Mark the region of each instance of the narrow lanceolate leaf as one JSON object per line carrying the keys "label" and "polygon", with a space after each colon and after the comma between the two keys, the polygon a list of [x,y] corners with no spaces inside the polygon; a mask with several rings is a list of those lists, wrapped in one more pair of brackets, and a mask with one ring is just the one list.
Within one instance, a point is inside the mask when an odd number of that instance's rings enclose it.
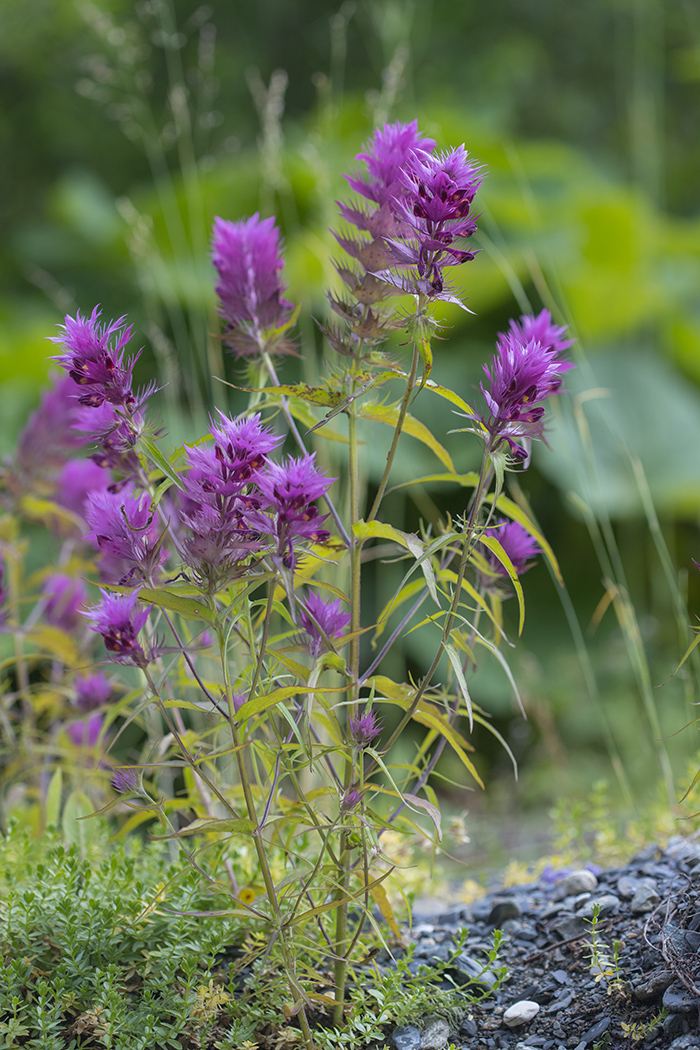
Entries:
{"label": "narrow lanceolate leaf", "polygon": [[437,592],[433,567],[429,560],[430,556],[440,547],[449,541],[442,537],[435,541],[427,547],[416,534],[403,532],[386,523],[375,520],[368,523],[362,520],[355,523],[353,531],[357,539],[362,543],[371,538],[379,538],[391,540],[408,550],[416,560],[415,565],[404,578],[404,583],[415,567],[420,567],[425,579],[428,590],[435,603],[440,606]]}
{"label": "narrow lanceolate leaf", "polygon": [[673,677],[680,669],[688,659],[697,646],[700,644],[700,633],[697,633],[695,637],[686,650],[682,658],[670,677]]}
{"label": "narrow lanceolate leaf", "polygon": [[[403,432],[415,438],[428,447],[452,474],[456,473],[453,462],[448,452],[435,438],[429,428],[407,413],[403,425]],[[389,425],[395,428],[398,422],[399,414],[398,407],[371,404],[362,406],[359,411],[359,415],[364,418]]]}
{"label": "narrow lanceolate leaf", "polygon": [[470,731],[473,727],[473,714],[471,701],[468,688],[465,677],[460,656],[453,644],[447,643],[444,647],[458,682],[459,688],[467,708],[470,726]]}
{"label": "narrow lanceolate leaf", "polygon": [[403,798],[411,807],[417,807],[425,811],[430,817],[435,827],[439,842],[442,841],[441,815],[438,807],[432,803],[416,795],[404,791]]}
{"label": "narrow lanceolate leaf", "polygon": [[325,387],[313,387],[304,383],[284,385],[262,388],[251,388],[238,386],[222,380],[227,385],[239,390],[250,393],[265,394],[270,401],[282,396],[296,398],[313,405],[332,408],[338,405],[342,399],[342,394]]}
{"label": "narrow lanceolate leaf", "polygon": [[180,838],[196,834],[215,832],[228,832],[247,835],[251,835],[255,830],[256,824],[248,818],[236,818],[214,819],[208,818],[197,818],[184,828],[170,834],[154,836],[159,839],[167,839]]}
{"label": "narrow lanceolate leaf", "polygon": [[417,341],[417,347],[423,362],[424,372],[423,378],[420,382],[420,387],[425,387],[429,381],[429,377],[432,371],[433,363],[433,356],[431,344],[429,339]]}
{"label": "narrow lanceolate leaf", "polygon": [[[472,746],[436,706],[421,699],[412,716],[414,721],[436,731],[438,735],[443,736],[478,784],[483,788],[483,783],[474,765],[465,752],[474,750]],[[365,683],[376,688],[375,699],[377,703],[387,702],[395,704],[407,712],[412,706],[411,698],[415,695],[415,687],[394,682],[384,676],[375,676]]]}
{"label": "narrow lanceolate leaf", "polygon": [[147,436],[143,435],[139,438],[139,442],[146,451],[148,455],[158,468],[174,484],[181,490],[184,491],[184,485],[178,474],[172,467],[162,453],[153,439]]}
{"label": "narrow lanceolate leaf", "polygon": [[475,415],[473,409],[457,394],[451,390],[426,377],[426,379],[421,384],[425,390],[432,392],[455,405],[464,413],[470,417]]}
{"label": "narrow lanceolate leaf", "polygon": [[300,686],[279,687],[268,694],[258,696],[243,703],[236,713],[236,719],[239,723],[244,722],[256,715],[275,706],[283,701],[301,693],[305,693],[310,690]]}
{"label": "narrow lanceolate leaf", "polygon": [[518,599],[519,611],[519,625],[518,634],[521,635],[524,624],[525,608],[523,591],[516,571],[508,555],[500,543],[495,537],[483,534],[479,538],[479,542],[488,548],[492,552],[499,562],[505,569],[512,583]]}
{"label": "narrow lanceolate leaf", "polygon": [[216,619],[210,608],[203,600],[190,597],[186,597],[164,588],[140,588],[139,599],[148,604],[152,604],[160,608],[175,612],[189,620],[200,620],[211,624]]}
{"label": "narrow lanceolate leaf", "polygon": [[400,939],[400,930],[392,909],[388,896],[384,887],[380,882],[376,881],[368,884],[368,890],[379,911],[394,935]]}

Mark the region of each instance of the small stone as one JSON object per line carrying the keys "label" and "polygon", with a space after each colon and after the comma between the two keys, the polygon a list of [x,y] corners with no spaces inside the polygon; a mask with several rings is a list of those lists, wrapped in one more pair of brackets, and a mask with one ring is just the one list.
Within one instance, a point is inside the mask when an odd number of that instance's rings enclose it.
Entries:
{"label": "small stone", "polygon": [[663,1006],[671,1013],[685,1014],[696,1013],[700,1004],[700,999],[692,994],[687,988],[679,982],[668,987],[663,996]]}
{"label": "small stone", "polygon": [[586,892],[591,892],[597,888],[598,881],[595,875],[587,869],[579,869],[569,873],[556,884],[552,896],[553,900],[560,900],[570,896],[574,896]]}
{"label": "small stone", "polygon": [[565,941],[589,932],[588,928],[583,919],[576,916],[565,916],[551,923],[550,931],[561,940]]}
{"label": "small stone", "polygon": [[448,1044],[450,1032],[449,1026],[445,1020],[441,1019],[436,1019],[425,1026],[422,1033],[421,1044],[421,1050],[440,1050]]}
{"label": "small stone", "polygon": [[518,1027],[531,1021],[540,1012],[540,1005],[534,1001],[528,1000],[522,1000],[510,1006],[503,1014],[503,1022],[510,1028]]}
{"label": "small stone", "polygon": [[595,1042],[608,1028],[611,1022],[611,1018],[608,1016],[602,1018],[588,1029],[586,1031],[581,1038],[581,1042],[586,1043],[586,1044]]}
{"label": "small stone", "polygon": [[643,880],[630,876],[624,875],[617,880],[617,890],[620,895],[625,898],[631,898],[640,886]]}
{"label": "small stone", "polygon": [[488,924],[500,927],[503,922],[510,919],[516,919],[521,917],[522,913],[521,907],[515,899],[511,898],[495,900],[487,920]]}
{"label": "small stone", "polygon": [[697,842],[686,839],[681,836],[672,836],[669,840],[665,851],[666,855],[678,863],[689,864],[687,865],[694,866],[700,863],[700,846]]}
{"label": "small stone", "polygon": [[574,992],[569,990],[563,990],[558,995],[546,1008],[546,1013],[556,1013],[569,1007],[574,998]]}
{"label": "small stone", "polygon": [[674,1039],[669,1048],[669,1050],[693,1050],[693,1048],[700,1046],[700,1038],[693,1034],[689,1033],[679,1036]]}
{"label": "small stone", "polygon": [[656,888],[644,885],[638,888],[630,902],[630,910],[635,914],[647,913],[653,910],[659,902],[660,898]]}
{"label": "small stone", "polygon": [[477,1023],[471,1018],[468,1018],[462,1021],[459,1031],[461,1035],[467,1036],[472,1038],[476,1036],[478,1031]]}
{"label": "small stone", "polygon": [[619,898],[611,894],[604,894],[600,896],[594,895],[575,912],[576,916],[586,919],[590,919],[593,915],[594,906],[598,904],[599,914],[601,917],[611,914],[616,911],[619,905]]}
{"label": "small stone", "polygon": [[483,964],[476,959],[462,952],[452,963],[450,968],[456,983],[462,986],[472,983],[476,983],[489,990],[493,989],[498,982],[497,976],[488,969],[484,970]]}
{"label": "small stone", "polygon": [[391,1037],[395,1050],[421,1050],[422,1040],[420,1031],[414,1024],[397,1028],[393,1032]]}
{"label": "small stone", "polygon": [[562,969],[557,969],[551,972],[551,977],[555,980],[560,984],[565,984],[570,983],[570,978],[566,971]]}
{"label": "small stone", "polygon": [[633,993],[634,999],[639,1002],[646,1002],[659,998],[673,982],[674,978],[672,971],[659,969],[645,975],[634,988]]}

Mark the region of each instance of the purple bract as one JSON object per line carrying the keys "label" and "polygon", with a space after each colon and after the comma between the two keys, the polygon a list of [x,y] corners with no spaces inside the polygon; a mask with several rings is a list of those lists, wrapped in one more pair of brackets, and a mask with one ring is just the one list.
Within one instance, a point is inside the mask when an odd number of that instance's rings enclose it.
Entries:
{"label": "purple bract", "polygon": [[285,288],[280,279],[283,262],[281,252],[280,233],[273,218],[261,219],[257,213],[250,218],[237,223],[215,218],[212,245],[212,260],[220,279],[215,289],[220,301],[219,313],[225,322],[224,341],[236,356],[249,357],[257,355],[266,350],[279,353],[287,348],[274,331],[287,324],[293,313],[293,305],[282,297]]}

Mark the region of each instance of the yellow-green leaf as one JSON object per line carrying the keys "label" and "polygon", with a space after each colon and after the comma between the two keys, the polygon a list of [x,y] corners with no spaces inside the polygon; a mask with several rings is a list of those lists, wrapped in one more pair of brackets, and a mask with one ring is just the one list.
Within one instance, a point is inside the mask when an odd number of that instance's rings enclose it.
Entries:
{"label": "yellow-green leaf", "polygon": [[[407,414],[403,424],[403,431],[426,445],[452,474],[456,473],[453,462],[448,452],[435,438],[429,428],[409,414]],[[369,404],[361,406],[359,413],[362,417],[394,427],[398,424],[399,408],[390,406]]]}
{"label": "yellow-green leaf", "polygon": [[482,534],[479,538],[479,542],[488,548],[494,555],[507,572],[516,593],[518,599],[519,611],[519,623],[518,634],[520,635],[523,629],[525,612],[523,591],[516,571],[508,555],[498,540],[493,536]]}

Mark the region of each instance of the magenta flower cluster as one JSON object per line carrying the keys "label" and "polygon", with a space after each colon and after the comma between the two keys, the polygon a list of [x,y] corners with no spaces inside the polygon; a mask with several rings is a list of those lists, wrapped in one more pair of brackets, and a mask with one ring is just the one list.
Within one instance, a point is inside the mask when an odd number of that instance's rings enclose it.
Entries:
{"label": "magenta flower cluster", "polygon": [[219,411],[219,425],[212,428],[213,445],[188,448],[187,455],[190,470],[185,477],[185,498],[181,520],[190,532],[183,542],[184,558],[201,579],[217,586],[223,579],[243,574],[265,554],[270,554],[278,566],[292,567],[295,560],[295,547],[300,540],[324,541],[330,534],[320,526],[323,520],[313,502],[326,493],[332,481],[316,467],[313,455],[291,458],[281,465],[270,461],[269,456],[282,439],[262,426],[259,415],[232,419]]}
{"label": "magenta flower cluster", "polygon": [[216,290],[219,301],[219,313],[224,322],[223,340],[235,356],[249,358],[267,352],[279,353],[290,348],[282,336],[293,314],[294,306],[282,297],[285,290],[280,278],[283,265],[280,235],[273,218],[261,219],[258,213],[238,223],[215,218],[212,245],[212,260],[219,278]]}
{"label": "magenta flower cluster", "polygon": [[529,444],[532,438],[543,438],[545,406],[546,401],[561,390],[563,373],[572,368],[572,364],[559,358],[559,354],[571,344],[572,340],[564,339],[565,329],[552,323],[551,316],[546,309],[536,317],[523,315],[519,322],[511,321],[509,333],[498,335],[497,352],[490,365],[483,366],[488,381],[488,385],[481,384],[481,390],[489,411],[480,418],[488,433],[491,449],[495,450],[504,440],[509,446],[512,454],[517,460],[526,460],[529,454]]}
{"label": "magenta flower cluster", "polygon": [[75,318],[66,317],[62,335],[54,337],[52,341],[60,344],[65,352],[54,359],[64,366],[75,383],[84,390],[77,398],[81,404],[94,408],[100,407],[106,402],[112,405],[130,407],[134,405],[136,399],[132,389],[133,383],[133,370],[139,354],[132,357],[126,355],[125,348],[133,333],[132,327],[125,324],[126,316],[105,324],[98,323],[101,313],[100,307],[95,307],[90,318],[84,317],[78,312]]}
{"label": "magenta flower cluster", "polygon": [[367,174],[348,178],[351,188],[377,206],[369,209],[340,203],[341,216],[351,225],[372,238],[335,235],[341,246],[369,272],[402,291],[430,300],[461,301],[445,288],[444,267],[458,265],[474,258],[475,250],[467,245],[476,230],[476,217],[472,208],[475,195],[484,179],[483,168],[471,162],[464,147],[435,154],[435,142],[420,135],[415,121],[410,124],[390,124],[379,130],[357,159],[366,163]]}
{"label": "magenta flower cluster", "polygon": [[341,637],[350,622],[351,618],[342,608],[340,599],[325,599],[315,591],[310,591],[307,596],[304,605],[299,608],[298,621],[308,638],[308,649],[314,659],[328,648],[328,643]]}
{"label": "magenta flower cluster", "polygon": [[138,589],[129,594],[116,594],[101,590],[102,599],[100,603],[84,613],[92,630],[102,635],[105,646],[112,653],[117,661],[145,667],[150,660],[137,638],[146,623],[151,607],[139,607],[139,593]]}

